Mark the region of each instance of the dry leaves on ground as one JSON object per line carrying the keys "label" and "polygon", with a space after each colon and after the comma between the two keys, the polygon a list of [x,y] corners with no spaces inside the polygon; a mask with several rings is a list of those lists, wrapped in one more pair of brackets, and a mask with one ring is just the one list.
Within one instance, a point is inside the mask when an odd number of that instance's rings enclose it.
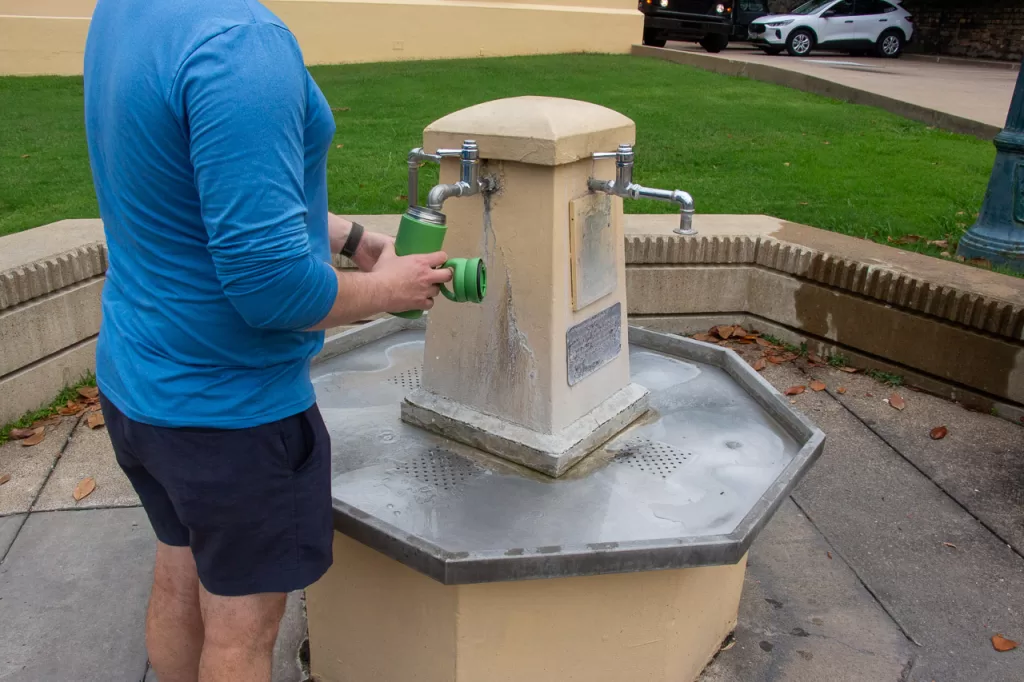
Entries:
{"label": "dry leaves on ground", "polygon": [[784,391],[784,395],[789,396],[798,395],[804,393],[806,386],[801,385],[799,386],[793,386],[788,388]]}
{"label": "dry leaves on ground", "polygon": [[932,429],[930,433],[931,439],[935,440],[939,440],[944,438],[948,433],[948,429],[944,426],[939,426]]}
{"label": "dry leaves on ground", "polygon": [[98,399],[98,387],[91,387],[87,386],[78,388],[77,392],[79,395],[87,400]]}
{"label": "dry leaves on ground", "polygon": [[69,400],[65,406],[58,409],[58,414],[66,416],[75,415],[82,411],[86,407],[82,404]]}
{"label": "dry leaves on ground", "polygon": [[693,336],[694,339],[703,342],[714,343],[715,339],[711,336],[707,334],[699,333]]}
{"label": "dry leaves on ground", "polygon": [[958,548],[955,544],[948,542],[943,542],[943,545],[949,548],[956,549]]}
{"label": "dry leaves on ground", "polygon": [[105,420],[102,412],[92,412],[88,417],[86,421],[87,424],[90,429],[96,429],[105,425]]}
{"label": "dry leaves on ground", "polygon": [[4,474],[0,475],[0,486],[4,485],[5,484],[11,480],[11,475],[9,474]]}
{"label": "dry leaves on ground", "polygon": [[93,477],[87,477],[79,482],[73,490],[73,497],[76,502],[82,500],[93,492],[96,488],[96,484]]}
{"label": "dry leaves on ground", "polygon": [[45,439],[45,427],[39,427],[33,430],[33,435],[20,440],[21,445],[27,447],[37,445]]}
{"label": "dry leaves on ground", "polygon": [[30,428],[34,429],[39,427],[54,426],[61,424],[61,417],[57,415],[53,415],[51,416],[37,421],[32,424]]}
{"label": "dry leaves on ground", "polygon": [[905,408],[906,405],[904,400],[899,394],[893,393],[886,401],[894,408],[901,411]]}
{"label": "dry leaves on ground", "polygon": [[846,393],[847,391],[848,390],[844,387],[840,386],[836,390],[837,393],[841,395]]}
{"label": "dry leaves on ground", "polygon": [[767,365],[766,359],[762,357],[757,359],[753,364],[754,369],[759,372],[765,369]]}
{"label": "dry leaves on ground", "polygon": [[1006,638],[1000,634],[996,634],[991,637],[992,644],[996,651],[1001,652],[1006,652],[1017,648],[1018,642]]}
{"label": "dry leaves on ground", "polygon": [[842,367],[838,369],[843,372],[853,374],[851,373],[856,373],[860,370],[859,369],[851,367]]}
{"label": "dry leaves on ground", "polygon": [[765,339],[760,337],[759,337],[757,338],[756,339],[756,343],[761,346],[764,347],[772,347],[773,344]]}
{"label": "dry leaves on ground", "polygon": [[818,380],[810,382],[810,388],[814,391],[819,392],[825,390],[827,387],[825,383]]}
{"label": "dry leaves on ground", "polygon": [[35,428],[14,428],[9,432],[8,437],[13,440],[24,439],[35,435]]}

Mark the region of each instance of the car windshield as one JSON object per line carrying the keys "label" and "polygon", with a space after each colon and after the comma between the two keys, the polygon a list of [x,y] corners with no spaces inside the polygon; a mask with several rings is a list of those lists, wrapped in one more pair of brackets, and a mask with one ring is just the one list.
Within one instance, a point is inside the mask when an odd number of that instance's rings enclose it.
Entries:
{"label": "car windshield", "polygon": [[790,14],[799,15],[807,15],[812,14],[834,1],[835,0],[810,0],[810,1],[798,7],[790,12]]}

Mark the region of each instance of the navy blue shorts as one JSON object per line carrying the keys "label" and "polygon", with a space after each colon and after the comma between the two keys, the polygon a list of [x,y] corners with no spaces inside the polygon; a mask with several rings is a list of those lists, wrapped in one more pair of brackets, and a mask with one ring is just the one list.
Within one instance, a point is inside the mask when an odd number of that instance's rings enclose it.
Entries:
{"label": "navy blue shorts", "polygon": [[202,428],[161,428],[131,420],[101,395],[102,410],[118,462],[138,494],[158,539],[167,545],[192,547],[201,583],[213,595],[234,596],[271,592],[287,592],[307,587],[323,575],[332,563],[332,508],[330,478],[330,438],[317,406],[282,420],[250,428],[233,430]]}

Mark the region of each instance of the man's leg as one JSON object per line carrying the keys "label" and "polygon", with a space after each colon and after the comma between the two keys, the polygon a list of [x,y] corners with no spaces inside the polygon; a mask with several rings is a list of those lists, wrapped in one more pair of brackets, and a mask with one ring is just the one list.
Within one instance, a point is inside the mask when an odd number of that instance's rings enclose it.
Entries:
{"label": "man's leg", "polygon": [[150,662],[161,682],[196,682],[204,636],[204,627],[200,608],[199,583],[191,548],[171,546],[158,541],[153,584],[146,621],[146,639]]}
{"label": "man's leg", "polygon": [[200,601],[205,632],[199,669],[199,682],[271,682],[272,659],[280,622],[285,609],[286,593],[268,593],[231,597],[213,595],[200,586]]}

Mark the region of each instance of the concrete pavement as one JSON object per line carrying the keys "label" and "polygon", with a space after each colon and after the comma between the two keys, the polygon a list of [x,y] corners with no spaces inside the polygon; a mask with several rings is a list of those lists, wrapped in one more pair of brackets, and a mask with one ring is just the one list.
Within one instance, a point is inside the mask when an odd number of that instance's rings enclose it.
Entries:
{"label": "concrete pavement", "polygon": [[[989,642],[993,633],[1024,641],[1024,427],[905,388],[892,389],[862,375],[800,362],[765,368],[765,377],[781,390],[818,379],[828,386],[823,392],[808,389],[791,400],[828,433],[825,453],[752,547],[736,637],[704,672],[702,682],[875,682],[1019,681],[1024,665],[1024,648],[999,654]],[[50,428],[44,443],[29,449],[12,442],[0,447],[0,473],[12,472],[12,480],[0,489],[0,682],[151,682],[142,636],[154,540],[144,515],[117,469],[104,430],[91,431],[73,416]],[[274,682],[300,682],[305,677],[298,659],[305,626],[300,595],[292,595],[276,658]],[[95,477],[97,490],[77,504],[70,495],[81,476]],[[907,403],[901,412],[883,401],[896,391]],[[934,441],[929,434],[936,425],[948,428],[947,437]],[[753,360],[757,346],[736,346]]]}
{"label": "concrete pavement", "polygon": [[903,116],[955,131],[991,138],[1004,126],[1017,74],[1015,70],[999,69],[962,62],[936,62],[908,59],[891,60],[865,57],[852,57],[839,53],[817,52],[803,59],[786,55],[768,56],[743,43],[716,54],[709,54],[699,47],[684,43],[669,43],[666,49],[634,47],[634,54],[658,57],[721,73],[748,77],[859,103],[877,106]]}

